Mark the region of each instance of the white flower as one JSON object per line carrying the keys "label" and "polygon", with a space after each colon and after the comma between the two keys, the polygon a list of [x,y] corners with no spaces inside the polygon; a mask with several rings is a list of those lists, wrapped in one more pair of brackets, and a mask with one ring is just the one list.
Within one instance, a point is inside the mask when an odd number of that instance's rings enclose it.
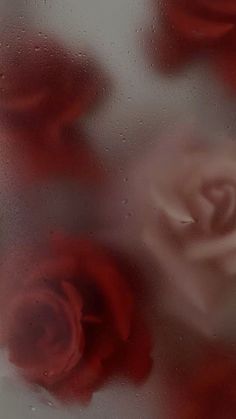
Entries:
{"label": "white flower", "polygon": [[[222,143],[206,144],[195,141],[189,135],[187,140],[179,139],[173,137],[162,140],[157,148],[156,152],[149,157],[138,184],[143,183],[140,202],[144,209],[142,220],[145,241],[155,256],[166,279],[166,296],[171,305],[188,320],[206,331],[211,330],[219,311],[223,312],[226,303],[232,291],[232,287],[236,282],[236,144],[228,140]],[[190,315],[190,320],[185,317]]]}

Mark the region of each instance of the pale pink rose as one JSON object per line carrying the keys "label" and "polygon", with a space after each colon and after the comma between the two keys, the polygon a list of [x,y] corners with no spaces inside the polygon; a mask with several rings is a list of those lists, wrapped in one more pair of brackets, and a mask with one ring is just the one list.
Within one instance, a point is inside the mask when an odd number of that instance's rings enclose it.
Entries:
{"label": "pale pink rose", "polygon": [[198,141],[187,135],[187,139],[178,139],[175,135],[160,142],[156,150],[149,156],[139,181],[139,188],[142,192],[140,203],[144,210],[142,217],[143,234],[145,242],[151,249],[165,278],[164,285],[168,305],[189,322],[194,324],[204,332],[213,332],[217,328],[217,324],[222,322],[221,315],[227,317],[225,308],[232,299],[232,292],[236,279],[236,144],[230,140],[210,142]]}

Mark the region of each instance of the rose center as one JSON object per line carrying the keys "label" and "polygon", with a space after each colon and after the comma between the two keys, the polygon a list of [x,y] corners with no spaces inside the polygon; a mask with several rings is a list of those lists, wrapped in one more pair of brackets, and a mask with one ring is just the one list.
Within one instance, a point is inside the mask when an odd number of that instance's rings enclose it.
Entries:
{"label": "rose center", "polygon": [[70,341],[71,327],[63,310],[58,306],[51,306],[50,304],[33,302],[31,305],[26,305],[25,309],[21,307],[15,315],[14,326],[10,331],[10,335],[8,344],[9,348],[10,356],[14,362],[20,366],[35,363],[40,363],[48,359],[48,355],[66,350],[67,346]]}
{"label": "rose center", "polygon": [[236,189],[234,184],[225,182],[219,182],[212,185],[203,186],[202,191],[203,197],[207,200],[210,205],[211,209],[211,213],[209,225],[211,231],[219,234],[223,234],[233,230],[236,223]]}

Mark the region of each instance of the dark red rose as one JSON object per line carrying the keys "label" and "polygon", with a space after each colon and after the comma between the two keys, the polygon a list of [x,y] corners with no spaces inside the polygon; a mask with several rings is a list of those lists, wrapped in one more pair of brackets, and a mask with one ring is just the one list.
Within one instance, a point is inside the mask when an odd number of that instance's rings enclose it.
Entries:
{"label": "dark red rose", "polygon": [[98,158],[90,147],[87,136],[81,134],[74,126],[75,119],[83,114],[102,97],[106,86],[104,74],[93,61],[81,52],[71,51],[47,36],[28,31],[23,33],[18,29],[12,29],[11,34],[7,31],[2,34],[0,53],[0,102],[1,142],[7,139],[12,148],[10,158],[14,163],[16,176],[30,182],[52,177],[77,177],[82,181],[96,183],[104,179],[104,172]]}
{"label": "dark red rose", "polygon": [[3,122],[11,127],[13,123],[20,128],[24,127],[31,128],[34,133],[34,141],[39,133],[40,141],[42,131],[46,132],[45,137],[55,140],[55,134],[61,126],[71,123],[76,118],[87,112],[90,107],[96,103],[103,93],[105,78],[103,73],[94,60],[89,57],[82,51],[70,51],[50,37],[28,31],[23,33],[19,30],[11,28],[11,32],[4,32],[1,37],[0,60],[0,115]]}
{"label": "dark red rose", "polygon": [[[14,262],[5,275],[5,292],[2,296],[1,307],[7,301],[5,309],[2,313],[1,339],[9,354],[10,361],[18,367],[24,377],[31,382],[41,385],[62,400],[76,399],[85,401],[89,399],[94,391],[113,373],[125,374],[136,382],[142,380],[147,376],[151,366],[150,355],[151,346],[149,333],[141,318],[135,305],[134,296],[129,284],[129,275],[123,273],[123,267],[110,252],[99,244],[88,240],[57,239],[53,248],[52,257],[37,264],[33,270],[25,263],[21,279]],[[12,283],[8,275],[12,271]]]}
{"label": "dark red rose", "polygon": [[158,63],[159,67],[166,72],[176,71],[193,58],[202,55],[206,56],[221,70],[226,81],[236,87],[236,77],[232,70],[232,57],[235,62],[236,28],[236,4],[234,0],[218,0],[214,1],[208,0],[196,0],[192,1],[184,0],[166,0],[158,10],[162,20],[162,28],[161,32],[157,34],[153,32],[151,36],[152,41],[150,45],[152,60]]}
{"label": "dark red rose", "polygon": [[235,419],[236,415],[236,361],[235,354],[220,354],[214,352],[205,357],[205,359],[194,370],[189,381],[186,386],[186,400],[177,413],[176,417],[180,419]]}

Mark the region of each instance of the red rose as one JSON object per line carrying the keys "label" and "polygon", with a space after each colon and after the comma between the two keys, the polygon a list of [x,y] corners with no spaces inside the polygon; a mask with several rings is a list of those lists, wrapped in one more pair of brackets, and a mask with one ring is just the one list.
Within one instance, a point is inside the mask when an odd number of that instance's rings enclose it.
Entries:
{"label": "red rose", "polygon": [[236,37],[236,4],[234,0],[217,0],[213,1],[209,0],[195,0],[191,2],[187,0],[165,0],[162,10],[158,10],[162,18],[162,30],[157,39],[153,32],[152,37],[152,43],[151,54],[155,61],[158,59],[159,66],[165,71],[174,71],[180,68],[194,56],[201,54],[208,55],[218,70],[222,72],[225,80],[231,85],[236,88],[236,78],[233,70],[236,57],[235,53]]}
{"label": "red rose", "polygon": [[178,411],[177,418],[182,419],[235,419],[236,415],[236,362],[235,355],[220,354],[212,353],[204,359],[202,363],[192,375],[189,383],[187,383],[186,390],[186,401],[183,407]]}
{"label": "red rose", "polygon": [[55,176],[76,177],[83,181],[96,182],[102,179],[104,174],[99,161],[83,136],[77,132],[72,123],[78,117],[85,113],[104,91],[105,78],[100,69],[87,58],[85,54],[69,51],[53,40],[43,35],[28,32],[22,33],[17,29],[10,33],[6,32],[1,36],[0,61],[0,118],[2,122],[1,131],[1,143],[4,137],[8,140],[13,150],[10,150],[11,160],[15,159],[14,164],[17,177],[25,179],[29,182]]}
{"label": "red rose", "polygon": [[102,73],[87,55],[77,51],[69,51],[54,40],[42,34],[27,32],[23,33],[17,29],[13,31],[11,27],[11,32],[2,33],[0,55],[1,60],[0,73],[0,110],[2,120],[11,127],[13,123],[20,128],[24,127],[31,128],[34,134],[34,141],[37,137],[42,138],[42,131],[47,133],[43,139],[47,140],[51,131],[53,140],[58,127],[71,123],[76,118],[87,112],[89,107],[100,97],[104,86],[104,77]]}
{"label": "red rose", "polygon": [[[128,275],[123,273],[122,267],[110,252],[98,244],[88,240],[57,240],[53,250],[52,258],[37,264],[35,272],[29,274],[30,268],[22,265],[29,278],[20,278],[13,263],[13,269],[8,270],[3,286],[5,293],[2,302],[7,300],[7,306],[2,314],[1,336],[3,345],[7,348],[10,361],[17,366],[25,378],[44,387],[61,399],[89,399],[95,389],[104,382],[107,376],[116,371],[129,376],[136,381],[146,377],[150,369],[150,337],[137,312],[134,301],[134,296],[128,283],[129,279]],[[12,283],[9,282],[9,272],[12,272]],[[11,289],[8,293],[5,288],[10,284]]]}

